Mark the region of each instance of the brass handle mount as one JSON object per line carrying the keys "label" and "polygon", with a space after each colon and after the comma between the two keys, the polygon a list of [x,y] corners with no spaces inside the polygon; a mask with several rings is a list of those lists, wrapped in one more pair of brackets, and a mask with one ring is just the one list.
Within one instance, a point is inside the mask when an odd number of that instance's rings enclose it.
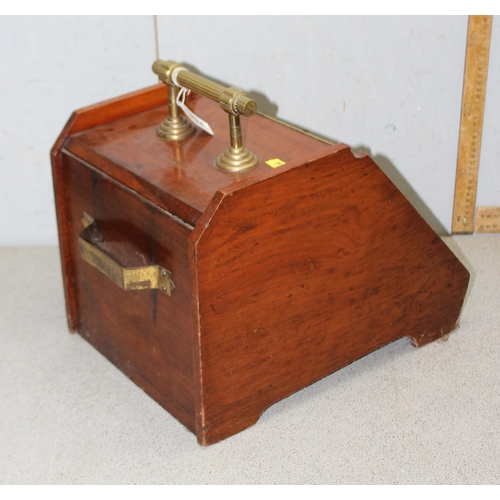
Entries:
{"label": "brass handle mount", "polygon": [[83,214],[82,223],[85,228],[79,236],[79,245],[81,257],[88,263],[97,269],[124,290],[156,289],[170,296],[175,288],[170,272],[166,269],[158,265],[154,265],[138,267],[124,267],[120,264],[112,257],[97,246],[92,241],[92,235],[97,230],[96,223],[92,217],[85,213]]}
{"label": "brass handle mount", "polygon": [[230,172],[240,172],[252,169],[260,162],[258,156],[243,145],[241,129],[240,116],[251,117],[257,112],[257,103],[242,90],[234,87],[225,87],[202,76],[189,71],[174,61],[165,61],[157,59],[153,65],[153,72],[159,76],[160,80],[167,84],[169,91],[169,115],[157,129],[157,135],[162,138],[172,140],[182,140],[192,135],[195,129],[192,124],[181,115],[176,102],[180,87],[184,87],[219,103],[222,109],[229,114],[230,146],[215,161],[216,166],[222,170]]}

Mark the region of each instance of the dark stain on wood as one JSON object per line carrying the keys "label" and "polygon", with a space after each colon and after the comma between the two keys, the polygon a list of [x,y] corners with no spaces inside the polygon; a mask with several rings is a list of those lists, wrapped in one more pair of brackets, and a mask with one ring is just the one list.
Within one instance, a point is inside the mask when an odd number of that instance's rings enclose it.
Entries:
{"label": "dark stain on wood", "polygon": [[[155,128],[166,116],[166,88],[160,85],[75,112],[51,152],[69,330],[77,331],[198,437],[199,444],[212,444],[253,425],[268,406],[396,339],[407,336],[420,346],[446,335],[456,327],[469,279],[467,270],[368,156],[355,157],[346,145],[330,146],[257,115],[247,122],[245,142],[262,160],[256,169],[238,176],[219,171],[213,165],[215,157],[228,146],[227,117],[215,103],[195,97],[188,104],[198,115],[208,117],[216,136],[199,132],[180,144],[157,138]],[[80,258],[78,244],[83,211],[95,218],[101,237],[94,243],[122,264],[130,266],[158,264],[169,269],[176,287],[171,297],[154,290],[125,291]],[[264,160],[279,157],[287,164],[272,170]]]}

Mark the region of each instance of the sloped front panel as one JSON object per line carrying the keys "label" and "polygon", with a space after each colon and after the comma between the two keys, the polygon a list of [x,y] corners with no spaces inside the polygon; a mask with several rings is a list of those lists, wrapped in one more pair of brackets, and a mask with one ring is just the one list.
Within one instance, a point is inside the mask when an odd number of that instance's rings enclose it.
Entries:
{"label": "sloped front panel", "polygon": [[241,184],[219,195],[219,204],[194,245],[198,283],[201,386],[198,438],[201,443],[210,444],[242,430],[254,423],[265,409],[275,402],[396,339],[407,336],[420,346],[448,333],[456,327],[470,276],[460,262],[370,158],[355,158],[348,147],[334,147],[331,153],[298,167],[283,167],[283,173],[261,182]]}

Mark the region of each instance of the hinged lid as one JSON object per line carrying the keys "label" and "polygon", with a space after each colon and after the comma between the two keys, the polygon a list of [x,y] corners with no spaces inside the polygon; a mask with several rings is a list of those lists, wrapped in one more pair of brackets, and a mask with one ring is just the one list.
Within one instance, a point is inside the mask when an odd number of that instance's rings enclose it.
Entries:
{"label": "hinged lid", "polygon": [[[84,109],[75,113],[54,148],[53,155],[59,143],[68,153],[76,156],[194,227],[217,191],[241,180],[262,180],[280,173],[280,167],[269,166],[265,161],[278,159],[286,165],[299,160],[296,164],[303,164],[328,146],[322,141],[258,114],[250,119],[243,118],[242,127],[246,143],[260,157],[260,163],[252,171],[237,173],[224,172],[214,167],[215,159],[227,145],[227,116],[216,103],[195,95],[188,98],[189,106],[198,116],[209,122],[214,132],[214,137],[198,129],[193,136],[181,141],[169,141],[156,136],[156,129],[168,113],[166,86],[162,84]],[[85,128],[76,124],[84,121],[88,124]]]}

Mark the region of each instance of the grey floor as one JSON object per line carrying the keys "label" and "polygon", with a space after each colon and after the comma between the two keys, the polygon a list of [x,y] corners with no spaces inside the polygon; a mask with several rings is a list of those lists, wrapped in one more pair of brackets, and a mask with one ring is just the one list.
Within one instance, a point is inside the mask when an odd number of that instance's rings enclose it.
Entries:
{"label": "grey floor", "polygon": [[268,409],[254,427],[207,449],[199,446],[194,436],[146,395],[79,336],[67,333],[57,247],[0,248],[0,484],[186,484],[361,483],[500,484],[500,236],[464,236],[445,239],[472,273],[472,282],[459,329],[445,342],[439,341],[417,350],[405,339],[392,343]]}

